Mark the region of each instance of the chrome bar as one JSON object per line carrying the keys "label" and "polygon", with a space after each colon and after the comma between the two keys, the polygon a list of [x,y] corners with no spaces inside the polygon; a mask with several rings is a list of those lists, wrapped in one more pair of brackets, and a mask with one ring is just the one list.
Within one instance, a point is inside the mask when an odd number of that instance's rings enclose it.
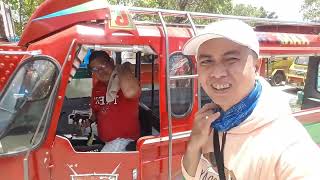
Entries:
{"label": "chrome bar", "polygon": [[[161,27],[161,23],[146,21],[140,21],[134,20],[135,24],[138,25],[150,25],[158,26],[160,25]],[[185,27],[189,27],[193,28],[192,27],[190,24],[180,23],[166,23],[167,26]],[[206,25],[195,24],[195,27],[200,28],[204,28]]]}
{"label": "chrome bar", "polygon": [[237,19],[242,20],[247,22],[260,23],[262,23],[260,25],[280,24],[285,25],[290,25],[311,26],[320,26],[320,23],[309,22],[297,21],[291,21],[275,19],[261,18],[251,17],[239,16],[229,15],[225,15],[209,13],[192,12],[173,10],[151,8],[131,7],[124,7],[127,9],[131,12],[133,13],[140,14],[145,14],[156,15],[159,11],[163,16],[167,16],[184,17],[188,12],[193,18],[206,19]]}
{"label": "chrome bar", "polygon": [[30,55],[32,56],[37,55],[41,55],[42,53],[42,51],[40,50],[36,50],[32,51],[0,51],[0,55]]}
{"label": "chrome bar", "polygon": [[189,22],[190,22],[193,32],[194,37],[196,34],[197,36],[197,30],[195,25],[190,14],[191,13],[187,13],[187,17]]}
{"label": "chrome bar", "polygon": [[[201,93],[201,85],[199,79],[197,81],[197,89],[198,109],[202,108],[201,107],[201,96],[202,98]],[[191,13],[187,13],[187,16],[193,30],[193,34],[194,36],[197,35],[197,30],[195,25],[190,14]]]}
{"label": "chrome bar", "polygon": [[154,67],[155,55],[151,55],[152,59],[152,65],[151,69],[152,67],[151,73],[152,71],[151,78],[151,83],[152,81],[151,90],[151,111],[154,111],[154,93],[155,95],[154,90],[155,90],[154,81],[155,78],[154,77],[155,65]]}
{"label": "chrome bar", "polygon": [[168,180],[172,180],[172,137],[172,127],[171,108],[171,104],[170,85],[170,81],[169,56],[169,40],[168,36],[167,27],[164,20],[162,15],[161,12],[158,12],[163,29],[165,37],[165,44],[166,70],[166,87],[167,103],[168,121],[168,134],[169,140],[168,145],[169,143],[168,150]]}
{"label": "chrome bar", "polygon": [[193,74],[195,75],[186,75],[172,76],[171,75],[170,80],[174,80],[185,79],[193,79],[198,77],[198,74]]}
{"label": "chrome bar", "polygon": [[83,45],[84,48],[87,49],[101,50],[114,51],[118,52],[121,51],[134,52],[134,53],[138,52],[149,53],[147,54],[152,54],[156,55],[156,54],[152,49],[150,46],[142,45]]}

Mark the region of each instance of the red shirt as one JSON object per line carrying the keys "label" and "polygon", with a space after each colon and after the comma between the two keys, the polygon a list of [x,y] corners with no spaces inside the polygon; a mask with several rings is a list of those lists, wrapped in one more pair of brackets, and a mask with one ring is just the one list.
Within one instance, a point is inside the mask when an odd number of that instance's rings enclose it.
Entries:
{"label": "red shirt", "polygon": [[136,140],[140,137],[140,124],[138,116],[139,116],[139,98],[127,99],[123,94],[121,90],[118,91],[116,100],[107,104],[106,99],[107,86],[104,82],[99,81],[94,84],[92,91],[91,104],[92,111],[96,117],[97,123],[98,135],[101,140],[106,142],[111,141],[117,138],[130,138]]}

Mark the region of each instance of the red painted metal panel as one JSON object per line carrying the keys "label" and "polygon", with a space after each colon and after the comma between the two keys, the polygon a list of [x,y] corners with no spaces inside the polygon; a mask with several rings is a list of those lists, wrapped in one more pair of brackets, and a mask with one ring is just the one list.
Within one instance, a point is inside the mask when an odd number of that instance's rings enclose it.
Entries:
{"label": "red painted metal panel", "polygon": [[[6,55],[0,54],[0,93],[9,79],[13,72],[16,68],[18,64],[19,64],[23,57],[23,55]],[[0,51],[24,51],[25,49],[25,48],[14,45],[16,44],[8,45],[1,45],[0,43]]]}
{"label": "red painted metal panel", "polygon": [[51,155],[52,163],[51,173],[52,179],[61,180],[70,180],[70,175],[74,175],[74,174],[70,167],[78,174],[111,174],[116,168],[119,164],[119,167],[116,172],[116,174],[119,174],[119,179],[132,179],[133,174],[132,173],[134,169],[139,170],[139,152],[123,152],[115,153],[93,152],[75,152],[72,146],[69,141],[65,138],[56,135],[52,148]]}
{"label": "red painted metal panel", "polygon": [[293,114],[295,118],[296,118],[303,124],[320,123],[320,108],[312,108],[310,109],[302,110]]}

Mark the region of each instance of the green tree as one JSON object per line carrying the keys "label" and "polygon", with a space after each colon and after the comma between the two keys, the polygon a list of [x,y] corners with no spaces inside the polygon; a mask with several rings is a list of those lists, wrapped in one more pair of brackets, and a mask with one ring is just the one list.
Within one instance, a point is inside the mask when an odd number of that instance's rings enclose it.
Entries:
{"label": "green tree", "polygon": [[238,4],[234,6],[232,10],[232,15],[245,16],[255,17],[264,18],[272,18],[270,19],[278,18],[278,16],[274,13],[276,12],[269,12],[267,11],[262,7],[259,8],[254,6],[242,4]]}
{"label": "green tree", "polygon": [[[232,5],[232,0],[173,0],[135,0],[137,1],[129,0],[110,0],[109,2],[112,4],[120,4],[132,6],[146,7],[155,8],[168,9],[172,9],[184,11],[190,11],[210,13],[223,14],[243,16],[247,16],[265,18],[278,18],[275,12],[270,12],[266,11],[263,7],[256,7],[249,5],[240,4]],[[178,22],[185,21],[185,18],[181,18],[169,18],[169,21]],[[206,23],[211,22],[206,20],[198,20],[197,23]],[[142,20],[148,20],[150,18],[143,16]],[[151,18],[151,19],[155,20],[155,18]]]}
{"label": "green tree", "polygon": [[320,22],[320,0],[304,0],[304,3],[301,8],[301,13],[302,11],[303,15],[304,20],[308,20],[316,22]]}
{"label": "green tree", "polygon": [[[122,5],[142,7],[153,8],[167,9],[174,10],[187,11],[204,12],[209,13],[226,14],[232,11],[232,0],[109,0],[109,3],[113,5],[122,4]],[[159,21],[159,17],[147,15],[136,15],[135,18],[137,20],[146,20]],[[177,23],[181,22],[186,21],[186,17],[165,17],[166,22],[173,22]],[[196,23],[204,23],[207,21],[196,20]]]}
{"label": "green tree", "polygon": [[[263,7],[259,8],[248,5],[232,5],[232,0],[109,0],[109,3],[114,5],[119,4],[131,6],[167,9],[171,9],[185,11],[190,11],[211,13],[222,14],[226,14],[258,17],[277,18],[274,12],[267,12]],[[10,5],[13,11],[20,17],[14,20],[15,25],[17,34],[20,35],[23,30],[23,28],[34,11],[44,0],[4,0],[4,2]],[[178,17],[172,18],[166,18],[166,21],[171,22],[180,22],[187,20],[184,18]],[[137,20],[158,20],[158,18],[150,16],[137,16]],[[207,20],[197,20],[196,23],[207,23]]]}
{"label": "green tree", "polygon": [[44,0],[4,0],[5,3],[10,5],[12,10],[18,15],[18,18],[14,19],[14,23],[16,28],[16,34],[20,36],[23,30],[23,28],[32,14],[35,10]]}
{"label": "green tree", "polygon": [[200,12],[215,13],[224,14],[231,11],[232,9],[232,0],[109,0],[110,5],[111,4],[119,4],[135,6],[143,7],[156,8],[177,10],[186,11],[195,11]]}
{"label": "green tree", "polygon": [[112,4],[120,4],[132,6],[148,7],[153,8],[172,9],[184,11],[191,11],[211,13],[222,14],[226,14],[244,16],[258,17],[265,18],[277,18],[276,12],[270,12],[266,11],[263,7],[257,7],[250,5],[240,4],[232,5],[232,0],[223,0],[225,1],[219,0],[134,0],[110,0],[109,2]]}

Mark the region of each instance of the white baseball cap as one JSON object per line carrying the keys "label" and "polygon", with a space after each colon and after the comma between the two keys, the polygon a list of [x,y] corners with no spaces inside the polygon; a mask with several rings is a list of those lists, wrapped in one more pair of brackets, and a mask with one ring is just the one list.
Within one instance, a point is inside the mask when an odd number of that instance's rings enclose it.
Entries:
{"label": "white baseball cap", "polygon": [[187,41],[183,48],[183,54],[188,55],[196,55],[201,44],[209,40],[217,38],[224,38],[232,41],[236,43],[247,47],[255,52],[259,57],[259,42],[255,32],[252,27],[240,20],[232,19],[226,20],[217,21],[207,25],[204,29],[200,31],[198,35],[192,38]]}

